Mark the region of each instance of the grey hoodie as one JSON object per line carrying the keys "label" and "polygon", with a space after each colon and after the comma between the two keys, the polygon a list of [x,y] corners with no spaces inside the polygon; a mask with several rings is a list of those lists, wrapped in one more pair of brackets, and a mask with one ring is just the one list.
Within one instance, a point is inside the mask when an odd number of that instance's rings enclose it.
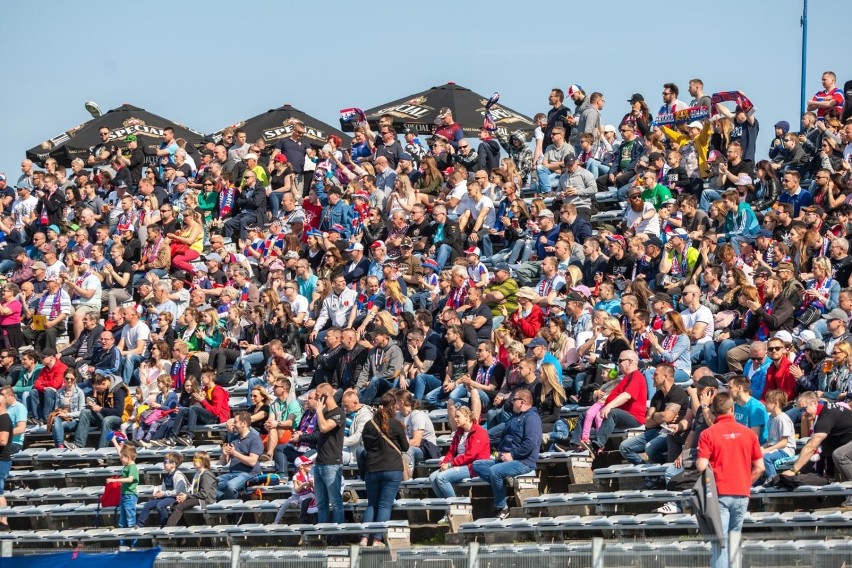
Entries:
{"label": "grey hoodie", "polygon": [[362,404],[359,409],[355,412],[348,430],[348,434],[344,436],[343,445],[349,448],[352,453],[362,444],[362,435],[364,427],[373,417],[373,410],[369,405]]}

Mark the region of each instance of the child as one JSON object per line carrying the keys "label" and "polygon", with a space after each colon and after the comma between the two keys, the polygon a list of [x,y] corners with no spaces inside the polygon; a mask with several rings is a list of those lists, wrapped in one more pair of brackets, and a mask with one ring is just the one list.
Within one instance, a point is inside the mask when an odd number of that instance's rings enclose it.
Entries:
{"label": "child", "polygon": [[135,390],[135,400],[133,409],[126,422],[123,423],[120,427],[121,432],[125,435],[125,438],[130,438],[134,431],[138,429],[141,422],[141,415],[150,408],[146,401],[145,393],[141,386],[137,386]]}
{"label": "child", "polygon": [[119,528],[128,528],[136,526],[136,508],[138,497],[139,471],[135,463],[136,455],[136,449],[126,444],[121,447],[119,454],[123,467],[120,478],[111,478],[106,481],[109,483],[121,483],[121,499],[119,509]]}
{"label": "child", "polygon": [[481,250],[477,247],[469,247],[465,252],[468,262],[467,273],[472,285],[478,288],[484,288],[488,286],[490,278],[488,270],[482,262],[480,262]]}
{"label": "child", "polygon": [[317,511],[316,501],[314,497],[314,477],[311,471],[314,463],[314,455],[302,455],[295,458],[295,463],[297,470],[292,479],[293,487],[293,494],[280,506],[273,524],[279,524],[283,518],[286,511],[293,503],[298,502],[300,506],[300,523],[309,523],[313,522],[311,518]]}
{"label": "child", "polygon": [[765,394],[764,400],[766,408],[770,415],[767,442],[762,446],[762,450],[765,467],[765,476],[767,481],[776,475],[776,462],[794,456],[796,447],[795,428],[790,417],[782,411],[787,402],[787,394],[781,390],[771,390]]}
{"label": "child", "polygon": [[438,297],[440,293],[439,279],[438,275],[439,269],[436,261],[430,259],[426,259],[421,262],[420,266],[424,269],[423,274],[419,276],[419,283],[422,290],[425,291],[413,295],[411,300],[415,302],[415,309],[420,308],[431,309]]}
{"label": "child", "polygon": [[684,188],[688,186],[689,178],[685,168],[681,164],[683,156],[679,150],[670,150],[667,155],[666,161],[669,168],[664,177],[663,184],[668,187],[673,195],[680,193]]}
{"label": "child", "polygon": [[[603,419],[600,415],[601,411],[605,405],[606,398],[610,392],[620,381],[616,380],[610,380],[593,393],[596,401],[586,412],[582,428],[579,451],[585,450],[589,451],[590,455],[594,457],[598,451],[590,442],[591,429],[593,425],[596,430],[601,426]],[[608,375],[604,375],[605,380]]]}

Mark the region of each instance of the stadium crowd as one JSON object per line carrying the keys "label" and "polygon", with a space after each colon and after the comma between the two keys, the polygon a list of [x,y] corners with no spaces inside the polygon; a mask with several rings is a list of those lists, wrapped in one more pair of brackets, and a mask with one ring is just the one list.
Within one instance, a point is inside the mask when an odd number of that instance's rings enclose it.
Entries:
{"label": "stadium crowd", "polygon": [[[162,523],[176,524],[186,506],[239,496],[247,481],[270,460],[281,475],[293,475],[303,515],[342,522],[342,465],[356,462],[367,482],[368,520],[386,520],[404,472],[428,458],[444,458],[430,478],[437,496],[453,496],[452,482],[476,475],[492,483],[496,515],[508,516],[505,480],[533,470],[541,449],[601,453],[615,430],[644,426],[644,433],[619,443],[625,461],[672,463],[662,482],[726,453],[712,429],[717,415],[729,413],[756,436],[761,454],[756,483],[807,469],[852,481],[852,414],[846,402],[852,391],[852,255],[852,121],[834,74],[827,71],[799,124],[777,121],[766,159],[757,160],[758,111],[744,96],[736,109],[711,99],[698,78],[682,93],[674,83],[663,84],[661,106],[636,93],[617,127],[600,121],[606,97],[575,85],[550,91],[548,112],[536,115],[532,142],[520,131],[504,135],[484,125],[477,140],[466,138],[449,109],[443,109],[428,140],[407,129],[401,142],[389,114],[374,124],[358,123],[349,148],[334,135],[318,150],[304,140],[304,124],[273,146],[227,129],[221,143],[193,149],[166,131],[155,163],[147,162],[132,134],[117,148],[104,142],[66,169],[50,158],[38,166],[24,159],[19,177],[0,175],[0,271],[5,275],[0,302],[0,383],[7,412],[0,417],[0,489],[27,427],[46,426],[58,448],[84,447],[93,428],[101,428],[97,447],[122,442],[123,486],[133,493],[133,447],[191,445],[197,427],[225,423],[230,434],[222,456],[230,471],[213,479],[209,456],[196,455],[197,479],[167,482],[137,522],[158,509]],[[440,451],[427,409],[447,408],[455,436],[446,456]],[[716,477],[731,497],[742,497],[738,475],[723,468]],[[246,383],[247,405],[233,415],[227,387]],[[308,393],[297,400],[295,382],[305,365],[313,376]],[[660,120],[695,106],[708,110],[701,120]],[[561,407],[573,402],[585,409],[576,421],[560,417]],[[172,453],[164,466],[174,472],[180,456]],[[798,434],[811,440],[795,457]]]}

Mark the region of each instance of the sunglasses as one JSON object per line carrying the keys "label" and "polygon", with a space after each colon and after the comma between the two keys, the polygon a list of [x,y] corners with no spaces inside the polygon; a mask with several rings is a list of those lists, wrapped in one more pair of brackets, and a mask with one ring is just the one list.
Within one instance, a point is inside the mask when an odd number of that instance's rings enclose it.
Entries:
{"label": "sunglasses", "polygon": [[775,346],[774,347],[770,347],[769,346],[768,351],[781,351],[785,348],[781,346]]}

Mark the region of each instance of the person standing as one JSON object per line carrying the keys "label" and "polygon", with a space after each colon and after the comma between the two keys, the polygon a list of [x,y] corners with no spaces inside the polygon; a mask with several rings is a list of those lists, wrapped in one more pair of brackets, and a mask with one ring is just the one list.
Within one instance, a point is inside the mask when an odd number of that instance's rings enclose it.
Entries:
{"label": "person standing", "polygon": [[763,456],[757,436],[751,429],[736,422],[734,418],[734,401],[731,395],[723,392],[716,395],[713,401],[713,411],[716,416],[714,424],[700,434],[698,445],[698,456],[696,467],[699,472],[703,472],[710,466],[715,475],[722,526],[723,539],[721,543],[713,542],[711,551],[713,568],[727,568],[730,550],[727,542],[729,533],[741,531],[744,517],[746,513],[752,484],[764,474]]}
{"label": "person standing", "polygon": [[317,420],[317,429],[314,433],[302,435],[299,431],[295,432],[291,441],[295,443],[306,442],[309,438],[316,441],[317,456],[314,470],[315,480],[315,494],[317,502],[319,523],[329,522],[329,505],[332,511],[332,523],[344,523],[344,514],[341,491],[342,481],[342,453],[345,423],[345,412],[339,407],[334,398],[334,389],[329,383],[321,383],[316,389],[317,402],[315,407]]}
{"label": "person standing", "polygon": [[[11,467],[13,427],[14,427],[12,420],[7,411],[6,401],[5,397],[0,397],[0,508],[6,508],[7,504],[4,492],[5,488],[5,482],[9,475]],[[7,517],[0,517],[0,532],[6,532],[11,530],[9,526]]]}
{"label": "person standing", "polygon": [[[367,506],[363,518],[364,522],[384,522],[390,519],[392,507],[403,478],[403,455],[409,448],[409,443],[402,425],[396,418],[395,412],[397,404],[396,393],[388,392],[383,395],[378,409],[372,418],[365,424],[362,436],[365,453],[365,477],[367,496]],[[382,546],[381,535],[377,534],[373,535],[373,546]],[[360,542],[361,546],[367,546],[369,539],[368,535],[363,535]]]}

